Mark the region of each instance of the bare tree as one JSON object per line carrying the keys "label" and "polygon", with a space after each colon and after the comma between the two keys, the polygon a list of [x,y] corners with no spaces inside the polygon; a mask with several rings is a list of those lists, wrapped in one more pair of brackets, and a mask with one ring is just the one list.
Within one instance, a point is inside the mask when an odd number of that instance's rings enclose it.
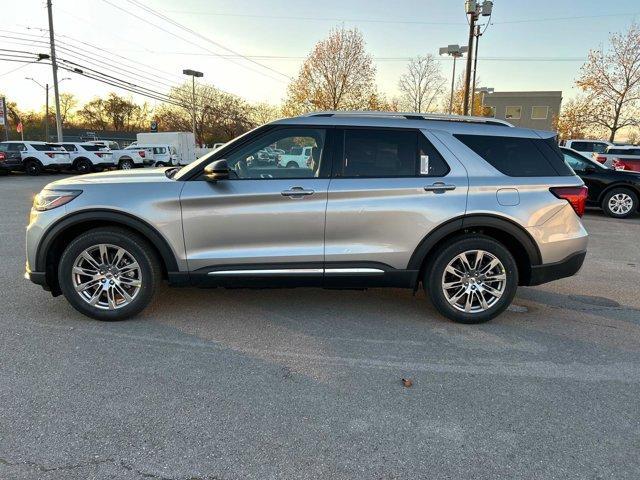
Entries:
{"label": "bare tree", "polygon": [[445,78],[441,75],[439,62],[430,54],[423,56],[419,56],[411,60],[407,67],[407,71],[399,78],[399,87],[404,102],[407,106],[409,110],[420,113],[430,111],[433,107],[437,98],[444,92]]}
{"label": "bare tree", "polygon": [[61,117],[62,125],[65,126],[69,123],[73,114],[73,110],[78,106],[78,101],[74,95],[70,93],[60,93],[60,113]]}
{"label": "bare tree", "polygon": [[317,43],[313,50],[305,61],[297,78],[289,85],[285,108],[286,113],[292,115],[315,110],[354,110],[370,108],[369,101],[375,92],[375,76],[376,70],[371,56],[366,52],[364,40],[360,30],[340,28],[331,31],[327,38]]}
{"label": "bare tree", "polygon": [[587,62],[582,66],[579,79],[575,82],[584,92],[591,106],[591,120],[594,124],[605,128],[608,132],[610,141],[614,140],[617,132],[624,127],[638,125],[638,121],[640,94],[640,27],[634,22],[625,33],[615,33],[610,36],[610,43],[607,49],[602,48],[590,51]]}

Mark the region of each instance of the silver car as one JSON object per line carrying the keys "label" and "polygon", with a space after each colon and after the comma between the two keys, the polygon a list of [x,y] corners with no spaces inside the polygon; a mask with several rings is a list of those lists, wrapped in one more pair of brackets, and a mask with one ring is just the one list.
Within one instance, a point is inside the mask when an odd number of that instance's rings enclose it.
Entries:
{"label": "silver car", "polygon": [[[57,295],[63,294],[78,311],[101,320],[119,320],[138,314],[149,302],[161,281],[177,286],[228,287],[296,287],[365,288],[372,287],[423,288],[440,313],[460,323],[479,323],[491,319],[508,307],[519,285],[535,285],[575,274],[585,259],[588,235],[581,222],[587,191],[581,179],[565,164],[552,133],[511,127],[507,122],[485,118],[394,113],[324,112],[276,121],[255,129],[185,167],[106,172],[59,180],[48,185],[35,197],[27,233],[26,277]],[[311,147],[311,156],[304,165],[292,169],[254,161],[268,146],[288,151],[293,147]]]}

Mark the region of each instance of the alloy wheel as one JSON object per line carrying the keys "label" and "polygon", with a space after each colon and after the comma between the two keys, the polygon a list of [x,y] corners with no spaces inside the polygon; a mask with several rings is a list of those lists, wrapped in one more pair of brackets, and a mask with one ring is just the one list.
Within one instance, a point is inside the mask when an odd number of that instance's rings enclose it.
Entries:
{"label": "alloy wheel", "polygon": [[608,202],[608,207],[611,212],[617,215],[625,215],[629,213],[633,207],[633,200],[630,195],[626,193],[621,192],[614,195],[612,195]]}
{"label": "alloy wheel", "polygon": [[72,275],[72,284],[79,296],[88,304],[101,310],[115,310],[131,304],[140,292],[142,285],[142,274],[141,267],[131,253],[121,247],[110,244],[99,244],[88,248],[78,255],[73,264]]}
{"label": "alloy wheel", "polygon": [[506,269],[500,260],[492,253],[482,250],[470,250],[459,254],[447,264],[442,277],[442,289],[446,300],[456,310],[467,313],[480,313],[486,311],[496,304],[503,295],[507,285]]}

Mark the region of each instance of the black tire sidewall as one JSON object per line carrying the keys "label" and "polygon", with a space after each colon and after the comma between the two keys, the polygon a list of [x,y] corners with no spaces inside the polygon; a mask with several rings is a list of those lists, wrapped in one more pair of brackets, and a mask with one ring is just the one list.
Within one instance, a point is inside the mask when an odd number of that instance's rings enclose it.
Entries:
{"label": "black tire sidewall", "polygon": [[[638,210],[638,197],[635,192],[629,189],[625,188],[614,188],[606,194],[603,200],[602,204],[602,208],[606,215],[615,218],[627,218],[635,214]],[[633,206],[631,210],[626,214],[621,215],[615,213],[610,210],[608,205],[610,198],[619,193],[623,193],[628,194],[631,198],[633,202]]]}
{"label": "black tire sidewall", "polygon": [[[435,254],[432,261],[425,272],[424,287],[434,306],[442,315],[458,323],[471,324],[483,323],[492,319],[501,313],[511,304],[518,287],[518,271],[516,262],[513,256],[506,247],[492,238],[481,235],[471,235],[463,236],[438,250]],[[489,309],[480,313],[467,313],[458,311],[449,304],[443,292],[441,279],[447,265],[456,255],[469,250],[484,250],[496,256],[503,264],[507,277],[505,290],[498,302]]]}
{"label": "black tire sidewall", "polygon": [[[90,317],[103,321],[117,321],[132,317],[144,309],[151,301],[160,278],[160,271],[157,260],[150,246],[142,239],[131,232],[117,231],[108,231],[104,229],[97,229],[82,234],[70,243],[63,253],[58,266],[58,279],[62,292],[69,303],[78,311]],[[142,281],[142,288],[132,303],[124,307],[113,310],[102,310],[91,306],[82,299],[74,289],[71,279],[71,271],[73,267],[73,263],[79,254],[87,248],[101,243],[110,244],[122,247],[132,255],[141,267]]]}
{"label": "black tire sidewall", "polygon": [[78,173],[83,174],[90,173],[92,168],[92,165],[90,161],[85,159],[79,159],[76,165],[76,169]]}
{"label": "black tire sidewall", "polygon": [[[27,160],[25,163],[25,170],[28,175],[35,176],[40,175],[41,171],[42,171],[42,167],[38,161],[36,160]],[[33,169],[29,168],[33,166]]]}

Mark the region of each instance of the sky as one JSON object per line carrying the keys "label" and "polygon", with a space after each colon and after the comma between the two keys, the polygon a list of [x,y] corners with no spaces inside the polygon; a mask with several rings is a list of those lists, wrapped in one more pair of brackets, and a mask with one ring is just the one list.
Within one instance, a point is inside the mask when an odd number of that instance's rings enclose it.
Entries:
{"label": "sky", "polygon": [[[376,64],[378,89],[389,97],[398,95],[397,80],[406,67],[408,57],[438,53],[438,48],[450,44],[466,44],[468,33],[463,0],[168,0],[53,0],[54,26],[58,43],[58,56],[73,68],[72,62],[115,76],[127,75],[127,80],[157,92],[167,93],[170,87],[184,81],[183,69],[190,68],[204,72],[204,81],[253,101],[264,101],[277,104],[284,98],[290,77],[295,77],[305,57],[317,42],[327,36],[331,28],[343,25],[360,29]],[[606,44],[610,33],[623,30],[640,17],[640,4],[634,0],[597,1],[593,0],[495,0],[491,21],[480,41],[478,66],[479,86],[491,87],[498,91],[537,90],[561,90],[565,100],[577,94],[573,82],[590,49]],[[5,1],[0,29],[0,54],[10,50],[48,53],[47,11],[45,0]],[[44,103],[44,89],[24,77],[31,77],[43,84],[52,82],[51,66],[15,63],[0,59],[0,91],[23,109],[39,109]],[[82,103],[112,90],[125,95],[129,93],[62,70],[58,78],[70,77],[59,85],[61,92],[74,93]],[[450,81],[452,64],[450,59],[441,57],[442,72]],[[139,7],[141,3],[166,17],[160,18]],[[159,102],[147,99],[152,106]],[[143,97],[132,95],[139,102]]]}

